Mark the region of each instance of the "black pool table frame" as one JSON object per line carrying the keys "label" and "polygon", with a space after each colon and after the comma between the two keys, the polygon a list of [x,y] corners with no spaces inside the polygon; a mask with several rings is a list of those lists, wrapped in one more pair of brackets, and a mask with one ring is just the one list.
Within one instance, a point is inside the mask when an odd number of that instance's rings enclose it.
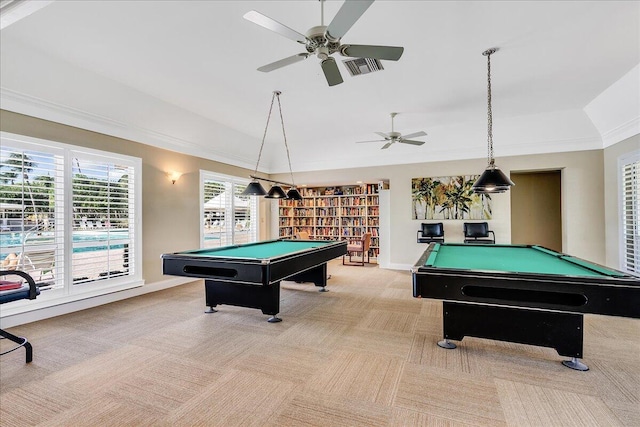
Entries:
{"label": "black pool table frame", "polygon": [[[163,265],[163,274],[199,278],[205,280],[205,294],[206,304],[209,308],[205,313],[214,313],[216,305],[223,304],[259,309],[265,314],[272,316],[267,320],[272,323],[282,321],[277,315],[280,310],[280,281],[287,280],[301,282],[312,282],[319,287],[321,292],[326,292],[327,272],[327,262],[346,253],[347,241],[336,241],[319,246],[270,258],[259,259],[255,258],[213,257],[199,256],[183,252],[162,255]],[[255,244],[267,244],[285,239],[257,242]]]}
{"label": "black pool table frame", "polygon": [[576,370],[588,370],[587,366],[577,359],[583,357],[583,313],[640,318],[640,279],[629,275],[619,277],[601,276],[585,277],[544,274],[470,270],[424,266],[435,245],[431,244],[412,269],[413,297],[443,300],[443,326],[444,340],[437,343],[441,347],[451,349],[457,347],[448,340],[461,340],[466,336],[471,336],[554,348],[559,355],[573,358],[563,361],[564,365]]}

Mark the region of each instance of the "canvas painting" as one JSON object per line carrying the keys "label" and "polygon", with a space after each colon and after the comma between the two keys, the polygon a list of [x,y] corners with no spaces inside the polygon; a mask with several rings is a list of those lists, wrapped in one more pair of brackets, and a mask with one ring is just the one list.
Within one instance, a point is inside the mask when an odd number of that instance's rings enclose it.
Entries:
{"label": "canvas painting", "polygon": [[466,176],[412,178],[412,219],[425,220],[477,220],[484,219],[488,220],[492,218],[491,194],[478,194],[472,191],[473,183],[478,179],[478,175]]}

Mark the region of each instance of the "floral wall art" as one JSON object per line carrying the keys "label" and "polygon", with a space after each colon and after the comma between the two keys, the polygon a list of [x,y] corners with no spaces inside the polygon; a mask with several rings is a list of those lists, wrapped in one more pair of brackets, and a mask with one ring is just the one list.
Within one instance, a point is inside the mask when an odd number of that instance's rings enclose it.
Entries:
{"label": "floral wall art", "polygon": [[478,175],[458,176],[412,178],[412,219],[425,220],[467,220],[492,219],[492,212],[491,195],[474,193],[472,189],[474,182],[478,179]]}

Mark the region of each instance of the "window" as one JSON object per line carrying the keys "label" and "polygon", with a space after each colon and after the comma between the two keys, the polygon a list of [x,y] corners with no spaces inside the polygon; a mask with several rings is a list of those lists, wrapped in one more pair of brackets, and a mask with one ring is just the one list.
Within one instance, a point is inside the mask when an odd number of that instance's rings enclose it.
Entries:
{"label": "window", "polygon": [[16,135],[2,133],[0,148],[0,257],[4,268],[20,269],[32,275],[42,292],[38,299],[57,298],[92,291],[95,295],[140,284],[142,279],[138,261],[141,257],[138,236],[140,226],[134,218],[140,198],[139,172],[141,167],[140,159]]}
{"label": "window", "polygon": [[619,161],[621,192],[621,269],[632,274],[640,275],[640,152],[635,152],[631,154],[623,157]]}
{"label": "window", "polygon": [[249,181],[234,177],[214,174],[210,172],[201,171],[201,198],[202,204],[201,213],[201,248],[208,248],[253,242],[257,240],[258,232],[257,223],[258,225],[257,202],[255,197],[241,195]]}

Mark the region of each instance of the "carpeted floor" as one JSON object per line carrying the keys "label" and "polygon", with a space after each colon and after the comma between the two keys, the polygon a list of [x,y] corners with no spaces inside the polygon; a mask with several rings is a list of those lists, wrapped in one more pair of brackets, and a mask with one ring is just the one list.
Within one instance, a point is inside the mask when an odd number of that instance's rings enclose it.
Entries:
{"label": "carpeted floor", "polygon": [[[329,292],[321,294],[313,284],[282,282],[280,323],[271,324],[259,310],[220,305],[218,313],[204,314],[204,287],[201,281],[88,310],[13,328],[9,331],[27,336],[34,347],[34,361],[25,365],[23,349],[0,358],[0,426],[304,426],[590,426],[640,426],[640,320],[585,315],[584,361],[591,369],[585,373],[562,367],[560,356],[552,349],[466,337],[455,350],[443,350],[435,344],[442,336],[441,302],[412,298],[411,273],[379,269],[376,265],[343,266],[338,259],[329,264]],[[3,340],[2,350],[11,345]]]}

